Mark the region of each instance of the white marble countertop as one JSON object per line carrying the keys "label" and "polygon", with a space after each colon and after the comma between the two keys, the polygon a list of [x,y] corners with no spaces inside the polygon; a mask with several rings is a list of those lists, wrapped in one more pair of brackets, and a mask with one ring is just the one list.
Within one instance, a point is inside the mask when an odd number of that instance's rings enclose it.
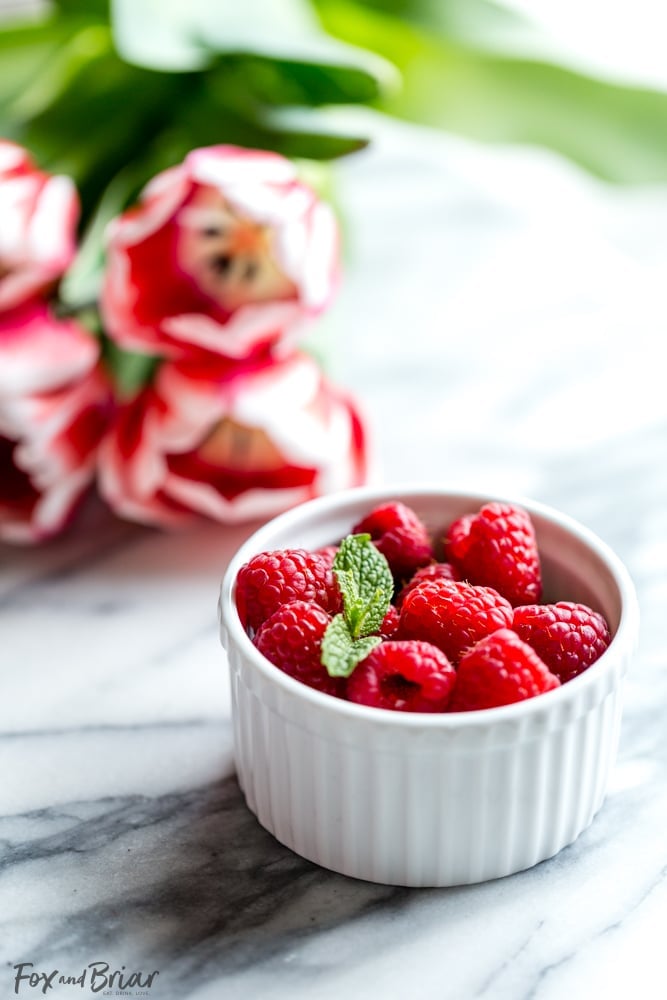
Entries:
{"label": "white marble countertop", "polygon": [[[593,997],[657,999],[666,995],[662,942],[667,911],[667,694],[665,601],[667,594],[667,404],[664,387],[665,273],[667,266],[667,190],[608,190],[547,154],[487,149],[397,126],[382,131],[374,150],[340,166],[340,197],[349,226],[349,266],[339,301],[323,332],[334,376],[361,395],[374,431],[379,478],[402,483],[424,480],[533,497],[564,509],[600,534],[626,562],[636,582],[642,613],[641,649],[628,678],[619,756],[606,803],[588,831],[557,857],[517,876],[471,887],[419,891],[362,883],[321,870],[278,845],[247,812],[234,777],[226,670],[216,631],[217,586],[230,553],[247,531],[204,524],[173,537],[118,522],[93,504],[71,535],[36,551],[2,549],[0,562],[0,999],[15,996],[15,967],[74,977],[95,961],[119,970],[159,973],[144,994],[158,1000],[330,1000],[384,997],[390,1000],[576,1000]],[[47,990],[47,996],[93,996],[89,988],[69,984]],[[22,981],[19,997],[44,995]]]}

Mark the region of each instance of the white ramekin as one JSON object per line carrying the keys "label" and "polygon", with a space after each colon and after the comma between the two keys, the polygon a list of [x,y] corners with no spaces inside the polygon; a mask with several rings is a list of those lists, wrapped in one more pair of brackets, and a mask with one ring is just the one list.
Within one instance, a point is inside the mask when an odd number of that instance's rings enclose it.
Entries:
{"label": "white ramekin", "polygon": [[[407,886],[443,886],[477,882],[521,871],[559,852],[588,826],[602,803],[617,747],[622,707],[622,681],[635,649],[638,633],[638,610],[633,585],[621,561],[593,533],[565,515],[531,500],[449,492],[436,486],[415,489],[359,488],[308,502],[270,521],[245,542],[229,565],[220,594],[221,637],[229,662],[237,772],[248,805],[264,828],[296,853],[331,870],[366,880]],[[336,699],[306,687],[274,667],[255,648],[242,627],[234,602],[234,583],[239,567],[260,551],[288,547],[316,548],[339,540],[374,505],[391,497],[411,505],[434,533],[440,532],[455,518],[493,499],[513,499],[529,510],[535,524],[545,581],[545,600],[582,601],[605,614],[614,638],[604,655],[584,673],[558,689],[531,700],[486,711],[432,715],[377,710]]]}

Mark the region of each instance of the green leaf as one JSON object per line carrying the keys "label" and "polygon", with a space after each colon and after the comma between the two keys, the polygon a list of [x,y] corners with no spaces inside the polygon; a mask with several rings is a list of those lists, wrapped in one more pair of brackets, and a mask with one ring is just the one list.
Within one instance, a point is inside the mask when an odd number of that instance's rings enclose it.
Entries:
{"label": "green leaf", "polygon": [[106,339],[104,345],[104,358],[116,386],[118,397],[124,401],[130,400],[142,389],[150,383],[161,361],[153,356],[123,350],[111,340]]}
{"label": "green leaf", "polygon": [[368,534],[347,535],[341,542],[333,562],[333,568],[343,599],[343,613],[335,616],[326,630],[322,645],[321,661],[332,677],[348,677],[359,662],[365,658],[383,639],[376,634],[388,609],[393,591],[393,579],[387,560],[374,546]]}
{"label": "green leaf", "polygon": [[81,68],[109,50],[111,43],[110,28],[91,11],[85,10],[76,16],[64,15],[54,11],[32,24],[7,29],[0,21],[0,57],[3,71],[0,77],[0,115],[16,121],[28,119],[39,113],[56,101],[72,82]]}
{"label": "green leaf", "polygon": [[345,621],[353,639],[369,635],[379,629],[386,614],[392,597],[394,584],[392,574],[386,559],[373,544],[368,534],[348,535],[341,543],[333,563],[333,571],[337,579],[343,599]]}
{"label": "green leaf", "polygon": [[402,118],[491,142],[512,142],[542,146],[563,154],[604,179],[620,183],[660,182],[667,179],[667,93],[611,83],[559,65],[552,59],[543,58],[538,49],[520,45],[518,35],[515,55],[510,48],[511,25],[501,25],[503,47],[474,33],[470,25],[442,23],[439,4],[402,3],[403,19],[347,0],[315,0],[325,28],[346,41],[371,48],[395,64],[404,77],[401,92],[386,95],[377,105],[381,110]]}
{"label": "green leaf", "polygon": [[[533,55],[543,55],[553,47],[536,23],[519,11],[505,5],[503,0],[406,0],[354,0],[356,7],[390,15],[394,18],[417,27],[427,34],[465,42],[481,49],[515,55],[531,51]],[[316,8],[320,0],[314,0]]]}
{"label": "green leaf", "polygon": [[[86,234],[99,217],[100,204],[120,174],[123,180],[125,207],[155,172],[178,163],[195,147],[223,143],[276,151],[294,159],[328,161],[362,149],[368,142],[368,135],[330,122],[316,111],[297,120],[280,117],[287,104],[313,108],[323,105],[368,101],[380,94],[382,74],[366,67],[384,65],[375,57],[357,53],[335,41],[328,41],[308,10],[308,31],[317,45],[276,40],[278,55],[230,49],[234,13],[202,0],[194,0],[196,17],[217,21],[215,29],[205,24],[207,39],[205,67],[198,71],[158,72],[123,60],[114,48],[115,36],[99,2],[86,5],[85,0],[67,0],[49,10],[48,16],[33,24],[7,27],[0,24],[0,133],[26,146],[43,169],[73,177],[82,201],[80,232]],[[163,19],[168,26],[177,5],[161,5],[157,22],[152,24],[153,4],[130,3],[128,28],[141,45],[142,34],[134,30],[144,17],[144,35],[158,34]],[[99,256],[86,251],[66,291],[69,299],[87,297],[99,275]],[[339,62],[315,61],[314,52],[322,40],[342,56]],[[230,26],[226,42],[215,42],[216,32],[223,32]],[[259,37],[268,25],[252,26],[252,17],[247,21]],[[189,4],[180,11],[189,18]]]}
{"label": "green leaf", "polygon": [[189,72],[204,70],[218,53],[252,54],[290,63],[303,63],[302,72],[308,72],[306,64],[311,64],[311,75],[318,73],[318,63],[339,75],[347,71],[358,80],[362,75],[364,91],[376,93],[397,80],[393,67],[372,51],[358,49],[328,36],[321,28],[310,4],[305,0],[246,0],[242,3],[219,4],[219,0],[188,0],[187,4],[162,0],[111,0],[111,13],[114,35],[119,52],[126,61],[148,68],[176,72]]}
{"label": "green leaf", "polygon": [[324,132],[276,128],[272,130],[265,129],[256,145],[282,153],[286,157],[294,159],[310,159],[320,161],[336,159],[359,151],[368,146],[370,140],[367,136],[337,134]]}
{"label": "green leaf", "polygon": [[72,15],[95,15],[100,18],[108,16],[108,0],[55,0],[55,6],[64,13]]}
{"label": "green leaf", "polygon": [[[125,65],[112,50],[110,38],[107,31],[107,46],[99,49],[89,60],[76,62],[64,77],[62,86],[52,101],[34,113],[26,107],[23,113],[21,139],[45,169],[70,175],[77,183],[83,206],[83,226],[87,224],[97,207],[100,197],[120,170],[138,171],[152,156],[153,145],[171,124],[170,118],[176,99],[180,102],[188,91],[182,77],[162,76]],[[96,40],[103,40],[103,29],[95,29]]]}
{"label": "green leaf", "polygon": [[362,68],[352,65],[341,65],[277,56],[269,56],[250,51],[243,53],[228,52],[220,60],[219,82],[228,90],[232,84],[240,89],[249,97],[268,106],[297,106],[312,107],[335,104],[366,103],[377,99],[382,93],[379,79]]}
{"label": "green leaf", "polygon": [[321,660],[331,677],[349,677],[357,665],[382,641],[380,636],[367,636],[359,638],[352,638],[344,615],[340,614],[334,617],[327,627],[322,643]]}
{"label": "green leaf", "polygon": [[99,298],[102,286],[105,263],[105,252],[104,233],[110,221],[122,211],[136,189],[129,171],[121,171],[101,195],[93,216],[80,238],[76,256],[72,264],[66,273],[59,287],[60,298],[70,308],[75,310],[85,303],[95,301]]}
{"label": "green leaf", "polygon": [[[0,75],[0,115],[4,118],[13,102],[33,86],[35,80],[40,77],[45,68],[50,66],[55,55],[67,40],[68,34],[65,26],[51,20],[20,26],[0,24],[0,57],[2,68]],[[3,129],[6,124],[3,120]]]}

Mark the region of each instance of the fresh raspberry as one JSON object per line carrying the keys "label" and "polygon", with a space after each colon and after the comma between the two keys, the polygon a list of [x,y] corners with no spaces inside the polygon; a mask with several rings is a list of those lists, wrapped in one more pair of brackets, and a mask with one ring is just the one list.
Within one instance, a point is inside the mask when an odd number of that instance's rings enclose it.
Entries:
{"label": "fresh raspberry", "polygon": [[328,545],[315,550],[315,553],[325,559],[331,567],[338,551],[338,545]]}
{"label": "fresh raspberry", "polygon": [[511,627],[513,612],[510,603],[493,589],[441,578],[422,582],[415,586],[405,598],[401,607],[398,636],[402,639],[420,639],[431,643],[441,649],[454,665],[466,649],[496,629]]}
{"label": "fresh raspberry", "polygon": [[254,644],[269,661],[289,675],[318,690],[343,697],[345,688],[345,678],[331,678],[321,662],[321,647],[324,634],[331,618],[317,603],[298,600],[281,606],[260,626],[253,639]]}
{"label": "fresh raspberry", "polygon": [[401,590],[395,600],[396,608],[400,608],[407,594],[419,584],[425,580],[439,579],[460,580],[460,576],[458,572],[451,563],[435,562],[419,568]]}
{"label": "fresh raspberry", "polygon": [[341,598],[331,567],[325,557],[302,549],[284,549],[260,553],[255,556],[239,570],[236,585],[236,599],[239,615],[246,630],[255,630],[281,605],[297,600],[313,601],[327,611],[334,613],[340,609]]}
{"label": "fresh raspberry", "polygon": [[497,707],[530,698],[560,686],[560,681],[548,668],[535,651],[510,629],[500,629],[483,639],[470,649],[460,660],[457,671],[456,685],[450,706],[450,711],[467,711]]}
{"label": "fresh raspberry", "polygon": [[389,502],[376,507],[354,527],[353,534],[369,533],[378,550],[386,557],[396,581],[408,580],[417,569],[433,559],[433,551],[430,539],[425,526],[413,510],[401,502]]}
{"label": "fresh raspberry", "polygon": [[514,609],[513,628],[519,636],[535,650],[551,671],[564,683],[584,671],[605,651],[611,640],[609,628],[603,616],[583,604],[568,602],[559,602],[555,604],[521,606]]}
{"label": "fresh raspberry", "polygon": [[467,547],[472,523],[476,515],[472,514],[467,514],[452,522],[445,537],[445,548],[449,557],[462,559]]}
{"label": "fresh raspberry", "polygon": [[512,504],[492,502],[483,506],[476,515],[469,514],[453,522],[448,531],[445,542],[446,554],[465,579],[472,583],[494,588],[514,606],[538,602],[541,595],[541,571],[534,529],[528,512]]}
{"label": "fresh raspberry", "polygon": [[427,642],[417,641],[386,641],[377,646],[354,670],[347,682],[347,700],[374,707],[409,712],[442,712],[447,708],[456,677],[455,670],[441,651]]}
{"label": "fresh raspberry", "polygon": [[392,638],[398,630],[400,618],[398,609],[391,603],[379,629],[379,634],[385,639]]}

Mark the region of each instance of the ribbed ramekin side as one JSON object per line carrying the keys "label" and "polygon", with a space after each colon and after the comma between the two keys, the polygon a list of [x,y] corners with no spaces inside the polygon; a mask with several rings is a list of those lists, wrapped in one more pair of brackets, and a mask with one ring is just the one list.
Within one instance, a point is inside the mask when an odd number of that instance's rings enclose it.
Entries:
{"label": "ribbed ramekin side", "polygon": [[597,705],[539,739],[518,742],[494,758],[496,767],[503,771],[496,787],[504,789],[504,793],[496,797],[493,822],[497,835],[489,843],[495,846],[495,857],[489,852],[486,857],[488,866],[482,877],[491,878],[522,870],[550,857],[572,842],[588,827],[603,801],[611,768],[615,757],[622,701],[618,691],[612,691]]}
{"label": "ribbed ramekin side", "polygon": [[336,727],[314,727],[309,705],[284,694],[276,698],[275,688],[246,668],[242,657],[229,650],[238,778],[252,812],[277,839],[305,858],[344,874],[385,883],[419,886],[471,883],[510,874],[550,857],[572,841],[587,827],[601,804],[616,750],[621,708],[620,690],[612,690],[589,708],[589,694],[581,710],[563,712],[557,725],[552,713],[539,731],[533,720],[519,726],[488,720],[471,743],[469,729],[449,733],[442,744],[432,731],[419,733],[399,726],[388,743],[382,724],[351,728],[340,718]]}
{"label": "ribbed ramekin side", "polygon": [[238,650],[232,643],[226,650],[229,675],[231,702],[231,714],[233,726],[233,737],[234,755],[238,782],[250,808],[254,810],[253,804],[251,800],[250,775],[252,758],[252,743],[249,714],[240,687],[240,658]]}

